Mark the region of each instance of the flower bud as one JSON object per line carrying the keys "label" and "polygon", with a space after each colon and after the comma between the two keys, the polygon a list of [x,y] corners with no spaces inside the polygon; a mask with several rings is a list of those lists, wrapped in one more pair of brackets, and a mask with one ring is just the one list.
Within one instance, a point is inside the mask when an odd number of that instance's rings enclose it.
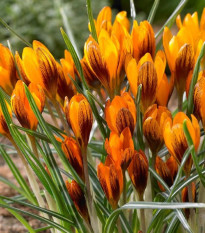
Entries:
{"label": "flower bud", "polygon": [[[13,111],[21,125],[25,128],[36,130],[38,122],[38,121],[30,105],[26,95],[24,86],[22,81],[20,79],[16,84],[16,85],[11,97],[11,106]],[[45,95],[43,90],[40,86],[33,83],[30,83],[28,87],[28,88],[31,93],[38,108],[40,112],[42,112],[44,107],[45,101]]]}
{"label": "flower bud", "polygon": [[92,127],[93,119],[92,110],[86,98],[81,94],[77,94],[71,98],[70,102],[68,104],[68,100],[66,97],[65,101],[64,108],[67,120],[70,124],[77,140],[78,140],[80,146],[84,148],[86,148],[88,143],[90,132]]}

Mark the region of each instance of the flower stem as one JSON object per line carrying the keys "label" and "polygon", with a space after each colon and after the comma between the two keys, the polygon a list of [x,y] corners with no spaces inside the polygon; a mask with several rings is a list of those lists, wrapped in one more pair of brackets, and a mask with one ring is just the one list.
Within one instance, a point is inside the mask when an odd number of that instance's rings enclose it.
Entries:
{"label": "flower stem", "polygon": [[30,142],[31,144],[31,145],[34,155],[37,156],[35,157],[39,159],[39,154],[37,148],[36,143],[35,139],[36,140],[34,136],[27,134]]}
{"label": "flower stem", "polygon": [[47,97],[45,103],[45,104],[48,110],[49,114],[51,117],[55,127],[59,128],[58,123],[55,116],[54,115],[53,111],[50,104],[47,99]]}
{"label": "flower stem", "polygon": [[66,120],[65,120],[60,107],[59,103],[55,100],[54,102],[53,100],[53,104],[57,112],[62,124],[67,135],[68,136],[70,136],[69,128],[67,123]]}
{"label": "flower stem", "polygon": [[83,166],[85,179],[86,189],[86,193],[87,205],[90,217],[91,223],[92,228],[95,233],[97,233],[99,232],[98,225],[97,214],[94,205],[94,201],[92,197],[90,187],[90,183],[88,169],[87,155],[87,151],[86,148],[82,148]]}
{"label": "flower stem", "polygon": [[123,171],[123,194],[122,205],[126,204],[126,193],[127,195],[126,191],[127,193],[126,186],[126,176],[124,168]]}
{"label": "flower stem", "polygon": [[[37,200],[40,207],[45,208],[46,208],[45,202],[40,193],[40,189],[38,184],[35,178],[32,170],[29,166],[24,156],[13,139],[11,141],[14,146],[16,149],[26,170],[27,176],[32,190]],[[48,218],[50,217],[45,213],[42,213],[43,217]]]}
{"label": "flower stem", "polygon": [[183,97],[183,93],[179,93],[178,91],[178,112],[181,112],[182,110]]}
{"label": "flower stem", "polygon": [[[146,232],[145,216],[145,212],[144,209],[140,209],[140,223],[141,229],[143,233]],[[143,194],[139,194],[139,201],[144,201],[143,196]]]}

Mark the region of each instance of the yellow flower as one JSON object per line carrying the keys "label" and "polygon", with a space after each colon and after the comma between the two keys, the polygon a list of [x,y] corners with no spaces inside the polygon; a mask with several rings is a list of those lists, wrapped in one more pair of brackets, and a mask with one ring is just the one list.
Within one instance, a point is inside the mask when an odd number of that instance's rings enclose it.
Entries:
{"label": "yellow flower", "polygon": [[29,47],[25,47],[23,50],[22,56],[22,60],[20,60],[20,56],[18,59],[17,57],[18,61],[17,64],[22,77],[26,80],[41,86],[45,91],[46,95],[52,100],[55,100],[56,97],[57,87],[58,71],[55,59],[49,51],[43,44],[38,41],[33,41],[33,49]]}
{"label": "yellow flower", "polygon": [[[135,58],[127,57],[126,66],[126,73],[130,84],[131,90],[135,98],[137,95],[137,90],[139,85],[142,84],[141,101],[141,111],[144,113],[149,106],[156,102],[166,106],[168,101],[169,95],[169,84],[166,76],[164,72],[166,65],[166,59],[163,51],[159,51],[156,55],[154,62],[151,56],[148,52],[140,59],[138,63],[137,63]],[[165,93],[164,89],[165,86],[167,88]]]}

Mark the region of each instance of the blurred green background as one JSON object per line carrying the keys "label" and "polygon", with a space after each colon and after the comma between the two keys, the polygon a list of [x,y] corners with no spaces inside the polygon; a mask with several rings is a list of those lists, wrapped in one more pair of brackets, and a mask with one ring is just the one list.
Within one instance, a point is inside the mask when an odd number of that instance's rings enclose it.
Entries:
{"label": "blurred green background", "polygon": [[[60,28],[62,25],[65,29],[65,18],[67,18],[67,26],[73,34],[76,44],[81,52],[82,53],[84,43],[89,34],[87,26],[88,22],[86,8],[86,0],[0,0],[0,16],[17,32],[24,37],[27,41],[32,42],[32,40],[36,39],[44,43],[55,56],[57,58],[63,57],[63,52],[65,48],[65,45],[60,32]],[[114,12],[113,15],[122,10],[127,10],[129,16],[130,9],[129,0],[92,0],[92,5],[94,18],[96,18],[98,13],[102,7],[108,5],[112,7]],[[154,23],[157,24],[163,23],[170,15],[181,0],[175,0],[169,1],[165,0],[161,0],[155,19]],[[6,45],[8,40],[9,40],[14,50],[22,51],[22,49],[25,45],[16,37],[1,25],[0,26],[0,42]],[[152,0],[136,0],[135,4],[137,15],[137,19],[140,20],[146,19],[154,1]],[[183,15],[188,12],[198,11],[200,15],[205,5],[205,0],[189,0],[181,15]]]}

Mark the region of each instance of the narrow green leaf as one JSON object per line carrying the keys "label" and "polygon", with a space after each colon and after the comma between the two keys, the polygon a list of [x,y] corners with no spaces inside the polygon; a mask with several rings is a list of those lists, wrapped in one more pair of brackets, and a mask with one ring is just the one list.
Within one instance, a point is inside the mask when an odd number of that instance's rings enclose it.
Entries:
{"label": "narrow green leaf", "polygon": [[204,56],[205,52],[205,42],[204,42],[201,49],[199,56],[198,55],[197,61],[195,65],[193,73],[191,82],[189,91],[187,107],[187,114],[190,118],[190,116],[193,112],[194,104],[193,104],[194,88],[196,84],[198,78],[198,74],[200,70],[200,65],[201,61]]}
{"label": "narrow green leaf", "polygon": [[50,141],[46,135],[42,134],[32,130],[19,126],[12,123],[13,124],[10,124],[11,127],[15,127],[15,128],[23,131],[29,134],[30,135],[42,140],[49,142],[50,142]]}
{"label": "narrow green leaf", "polygon": [[140,105],[141,93],[142,85],[141,83],[138,87],[136,102],[137,112],[137,125],[136,123],[137,131],[137,143],[139,144],[139,148],[136,149],[142,149],[144,152],[145,146],[143,140],[142,124],[142,117],[140,109]]}
{"label": "narrow green leaf", "polygon": [[15,165],[10,157],[3,148],[4,147],[0,146],[0,150],[1,154],[9,167],[16,180],[20,186],[24,191],[24,195],[33,203],[37,204],[36,198],[34,197],[32,192],[24,179],[18,169]]}
{"label": "narrow green leaf", "polygon": [[200,181],[202,182],[203,186],[205,186],[205,178],[202,173],[202,171],[199,165],[198,158],[196,156],[195,150],[192,139],[189,132],[187,127],[186,120],[184,120],[183,124],[183,128],[187,141],[189,147],[193,146],[192,150],[191,151],[192,158],[198,174],[199,174]]}
{"label": "narrow green leaf", "polygon": [[136,12],[134,2],[133,0],[130,0],[130,13],[133,20],[133,22],[136,18]]}
{"label": "narrow green leaf", "polygon": [[155,0],[152,7],[147,20],[148,20],[150,24],[152,23],[154,18],[159,5],[160,0]]}
{"label": "narrow green leaf", "polygon": [[8,210],[21,224],[31,233],[35,233],[35,231],[23,217],[17,212],[15,208],[10,208],[7,204],[6,206],[6,202],[4,202],[1,198],[0,200],[0,206],[4,208],[8,209]]}
{"label": "narrow green leaf", "polygon": [[189,0],[181,0],[180,2],[169,18],[167,20],[165,23],[157,33],[156,32],[155,38],[157,39],[161,34],[166,26],[170,28],[173,25],[176,18],[179,13],[180,15],[180,13],[188,1]]}
{"label": "narrow green leaf", "polygon": [[[62,226],[56,223],[55,222],[48,219],[40,216],[36,214],[31,213],[27,211],[19,209],[19,208],[12,207],[6,204],[1,204],[0,202],[0,206],[9,210],[12,211],[18,212],[26,215],[39,220],[42,222],[46,223],[50,225],[64,233],[69,233],[71,232]],[[30,230],[29,228],[29,232],[35,233],[35,231],[30,231]],[[14,215],[13,212],[12,214]]]}
{"label": "narrow green leaf", "polygon": [[61,220],[68,222],[69,224],[74,226],[74,222],[69,219],[63,215],[58,213],[41,207],[27,203],[27,202],[16,200],[12,198],[1,196],[0,195],[0,200],[9,200],[11,204],[12,203],[17,203],[24,206],[31,207],[29,208],[34,209],[44,213],[46,213],[51,216],[54,217],[55,217]]}
{"label": "narrow green leaf", "polygon": [[90,91],[86,90],[86,94],[88,95],[98,104],[100,108],[104,111],[105,108],[100,102]]}
{"label": "narrow green leaf", "polygon": [[32,47],[32,45],[28,42],[20,35],[14,30],[0,17],[0,23],[6,28],[13,34],[18,37],[21,41],[29,47]]}
{"label": "narrow green leaf", "polygon": [[88,17],[90,24],[92,37],[97,41],[98,41],[96,30],[94,21],[93,17],[91,4],[91,0],[86,0],[87,6],[87,11]]}
{"label": "narrow green leaf", "polygon": [[23,196],[27,196],[26,195],[23,189],[22,189],[18,187],[13,183],[4,177],[2,176],[0,176],[0,182],[1,182],[7,185],[18,192],[19,193],[23,195]]}
{"label": "narrow green leaf", "polygon": [[125,209],[164,209],[171,210],[189,208],[205,208],[205,203],[185,203],[187,202],[182,203],[178,202],[179,203],[174,203],[156,202],[131,202],[129,203],[128,203],[114,211],[112,213],[107,220],[106,223],[104,230],[105,233],[111,233],[110,228],[112,225],[114,220],[116,220],[116,216],[119,215],[120,212]]}

